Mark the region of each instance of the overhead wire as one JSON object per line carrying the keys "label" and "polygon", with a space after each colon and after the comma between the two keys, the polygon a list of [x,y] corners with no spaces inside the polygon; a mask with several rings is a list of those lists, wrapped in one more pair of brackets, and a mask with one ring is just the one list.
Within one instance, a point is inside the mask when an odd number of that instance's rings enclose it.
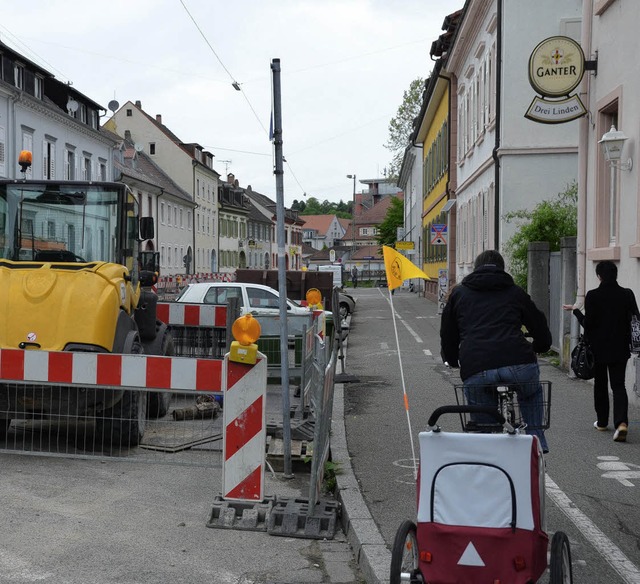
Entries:
{"label": "overhead wire", "polygon": [[[232,81],[232,86],[241,93],[259,124],[267,136],[271,139],[270,132],[265,126],[245,92],[240,82],[238,82],[226,66],[211,44],[193,16],[185,4],[184,0],[179,0],[184,9],[207,45]],[[300,183],[295,174],[290,164],[285,157],[284,161],[289,169],[290,172],[295,181],[306,196],[305,190]]]}

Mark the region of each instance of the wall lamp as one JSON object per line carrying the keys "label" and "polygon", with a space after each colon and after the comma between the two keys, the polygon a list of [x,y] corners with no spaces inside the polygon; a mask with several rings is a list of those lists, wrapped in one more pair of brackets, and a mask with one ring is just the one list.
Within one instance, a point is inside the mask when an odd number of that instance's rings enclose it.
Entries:
{"label": "wall lamp", "polygon": [[623,132],[618,130],[612,125],[610,130],[604,134],[599,142],[602,146],[604,157],[607,162],[613,167],[623,170],[631,171],[633,166],[632,158],[628,158],[625,162],[621,162],[621,157],[624,143],[628,138]]}

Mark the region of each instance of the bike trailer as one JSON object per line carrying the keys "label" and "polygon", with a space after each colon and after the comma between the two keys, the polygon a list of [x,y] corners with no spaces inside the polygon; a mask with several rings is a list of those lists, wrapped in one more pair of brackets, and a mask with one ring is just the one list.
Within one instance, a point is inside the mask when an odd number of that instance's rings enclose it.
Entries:
{"label": "bike trailer", "polygon": [[495,584],[523,584],[537,581],[546,570],[548,541],[544,517],[544,465],[539,441],[532,435],[447,433],[437,429],[419,433],[420,459],[418,486],[417,538],[419,553],[419,569],[425,582],[432,584],[460,584],[485,582]]}

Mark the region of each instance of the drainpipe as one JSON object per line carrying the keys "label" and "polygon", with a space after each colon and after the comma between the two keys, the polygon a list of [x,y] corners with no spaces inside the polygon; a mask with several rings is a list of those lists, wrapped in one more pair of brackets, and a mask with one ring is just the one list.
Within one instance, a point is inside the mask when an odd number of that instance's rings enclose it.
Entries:
{"label": "drainpipe", "polygon": [[[589,115],[584,115],[579,120],[578,195],[578,211],[576,263],[577,276],[576,280],[577,284],[576,299],[574,305],[581,308],[584,304],[585,290],[587,211],[587,190],[589,147],[590,143],[589,130]],[[591,59],[592,46],[593,0],[583,0],[581,36],[581,46],[587,59]],[[590,88],[591,74],[587,73],[583,77],[580,90],[580,95],[586,110],[590,112]],[[571,318],[571,349],[576,345],[579,333],[579,326],[576,318]]]}
{"label": "drainpipe", "polygon": [[[451,191],[451,177],[452,167],[451,162],[452,158],[451,153],[451,137],[452,133],[451,126],[451,116],[453,109],[453,90],[450,76],[438,74],[438,77],[446,81],[448,85],[448,108],[449,116],[447,122],[447,143],[448,147],[447,158],[447,179],[445,189],[445,193],[447,201],[456,199],[457,195]],[[450,254],[450,241],[453,236],[452,215],[455,217],[455,210],[452,208],[447,215],[447,227],[448,231],[447,244],[447,256],[446,265],[448,277],[448,287],[456,278],[456,259],[455,254]]]}
{"label": "drainpipe", "polygon": [[496,113],[495,136],[495,143],[492,155],[494,162],[495,175],[494,180],[494,221],[495,225],[494,234],[494,249],[499,250],[500,242],[500,160],[498,155],[498,151],[500,147],[501,127],[501,101],[502,79],[502,45],[503,23],[503,0],[497,0],[497,29],[496,52]]}

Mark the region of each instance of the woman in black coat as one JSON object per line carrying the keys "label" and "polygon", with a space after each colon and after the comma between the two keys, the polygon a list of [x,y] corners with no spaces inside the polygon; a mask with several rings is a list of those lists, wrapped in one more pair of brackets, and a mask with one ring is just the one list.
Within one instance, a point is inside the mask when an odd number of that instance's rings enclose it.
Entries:
{"label": "woman in black coat", "polygon": [[617,282],[617,267],[612,261],[602,261],[596,265],[596,274],[600,281],[598,288],[588,291],[585,298],[585,315],[574,305],[563,305],[564,310],[572,310],[585,330],[585,335],[593,351],[595,364],[594,373],[594,405],[597,417],[594,426],[597,430],[604,431],[608,429],[609,413],[609,398],[608,387],[610,382],[613,398],[614,441],[625,442],[628,431],[628,399],[625,384],[625,375],[627,362],[630,356],[630,326],[632,315],[638,315],[638,308],[633,291],[622,287]]}

